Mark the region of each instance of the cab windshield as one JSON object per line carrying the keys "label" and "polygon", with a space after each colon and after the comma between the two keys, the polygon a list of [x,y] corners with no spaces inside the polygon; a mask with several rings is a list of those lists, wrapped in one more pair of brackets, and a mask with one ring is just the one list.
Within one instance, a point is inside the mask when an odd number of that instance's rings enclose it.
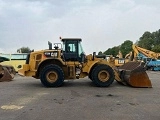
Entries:
{"label": "cab windshield", "polygon": [[80,57],[82,53],[83,55],[84,53],[84,51],[82,46],[80,42],[79,43],[79,47],[77,48],[79,48],[78,53]]}

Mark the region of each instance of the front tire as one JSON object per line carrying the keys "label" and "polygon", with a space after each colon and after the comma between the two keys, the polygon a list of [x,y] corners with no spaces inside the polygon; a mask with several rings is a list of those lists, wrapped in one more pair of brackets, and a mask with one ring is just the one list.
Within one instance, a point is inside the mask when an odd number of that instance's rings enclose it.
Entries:
{"label": "front tire", "polygon": [[107,87],[111,85],[113,83],[114,79],[115,78],[113,69],[109,66],[107,65],[101,64],[99,65],[98,65],[93,69],[92,74],[92,80],[95,85],[99,87]]}
{"label": "front tire", "polygon": [[64,80],[64,75],[63,71],[59,66],[55,65],[48,65],[42,69],[40,76],[41,83],[46,87],[58,87],[62,85]]}

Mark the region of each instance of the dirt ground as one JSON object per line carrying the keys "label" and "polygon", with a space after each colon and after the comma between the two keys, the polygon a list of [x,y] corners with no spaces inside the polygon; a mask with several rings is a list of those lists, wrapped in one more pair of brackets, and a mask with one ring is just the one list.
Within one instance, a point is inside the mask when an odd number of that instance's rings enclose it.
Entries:
{"label": "dirt ground", "polygon": [[13,81],[9,82],[0,82],[0,120],[45,120],[43,119],[50,120],[143,120],[160,120],[160,113],[159,115],[160,107],[160,72],[147,71],[148,74],[154,88],[134,88],[127,86],[120,85],[116,81],[109,87],[104,88],[96,87],[93,84],[88,78],[71,81],[65,81],[63,87],[53,88],[46,88],[42,85],[40,81],[30,77],[21,77],[16,75]]}

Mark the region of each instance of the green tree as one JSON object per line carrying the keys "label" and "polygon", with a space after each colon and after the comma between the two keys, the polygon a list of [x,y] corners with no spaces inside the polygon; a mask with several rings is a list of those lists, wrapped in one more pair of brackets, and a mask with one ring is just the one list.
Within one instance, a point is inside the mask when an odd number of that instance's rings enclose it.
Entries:
{"label": "green tree", "polygon": [[154,36],[154,45],[156,45],[160,44],[160,29],[157,31],[152,33]]}
{"label": "green tree", "polygon": [[142,36],[142,38],[141,36],[138,42],[138,46],[139,46],[146,49],[156,52],[159,52],[160,50],[159,46],[160,44],[160,28],[159,30],[151,33],[148,31],[145,32]]}
{"label": "green tree", "polygon": [[[135,44],[139,46],[148,50],[150,50],[156,52],[160,52],[160,28],[158,31],[152,32],[152,33],[148,31],[144,32],[144,33]],[[127,40],[119,46],[116,46],[112,48],[107,49],[104,53],[104,54],[109,55],[113,55],[115,58],[116,54],[117,56],[119,49],[123,55],[123,57],[131,51],[132,51],[132,48],[133,42],[129,40]]]}
{"label": "green tree", "polygon": [[28,47],[22,47],[18,49],[17,48],[17,52],[22,53],[27,53],[31,52],[30,48]]}
{"label": "green tree", "polygon": [[156,33],[153,33],[153,34],[147,31],[142,35],[143,36],[139,38],[141,39],[138,41],[138,46],[139,46],[146,49],[151,50],[154,43],[154,34]]}
{"label": "green tree", "polygon": [[156,52],[160,52],[160,44],[156,45],[150,50]]}
{"label": "green tree", "polygon": [[99,50],[98,55],[102,55],[103,54],[101,50],[100,52]]}
{"label": "green tree", "polygon": [[120,51],[122,52],[123,57],[131,51],[132,51],[132,48],[133,42],[129,40],[125,40],[127,41],[124,41],[124,43],[122,43],[120,47]]}
{"label": "green tree", "polygon": [[107,49],[103,54],[109,55],[113,55],[114,57],[118,54],[119,50],[119,46],[115,46],[115,47]]}

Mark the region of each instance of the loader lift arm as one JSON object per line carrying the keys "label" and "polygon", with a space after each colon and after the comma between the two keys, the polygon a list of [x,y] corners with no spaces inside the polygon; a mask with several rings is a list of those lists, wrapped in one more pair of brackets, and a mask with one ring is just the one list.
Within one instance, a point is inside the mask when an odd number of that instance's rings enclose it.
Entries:
{"label": "loader lift arm", "polygon": [[146,56],[147,57],[154,59],[159,59],[160,57],[160,53],[158,53],[145,49],[135,45],[132,45],[132,48],[134,52],[134,56],[136,56],[140,53]]}

